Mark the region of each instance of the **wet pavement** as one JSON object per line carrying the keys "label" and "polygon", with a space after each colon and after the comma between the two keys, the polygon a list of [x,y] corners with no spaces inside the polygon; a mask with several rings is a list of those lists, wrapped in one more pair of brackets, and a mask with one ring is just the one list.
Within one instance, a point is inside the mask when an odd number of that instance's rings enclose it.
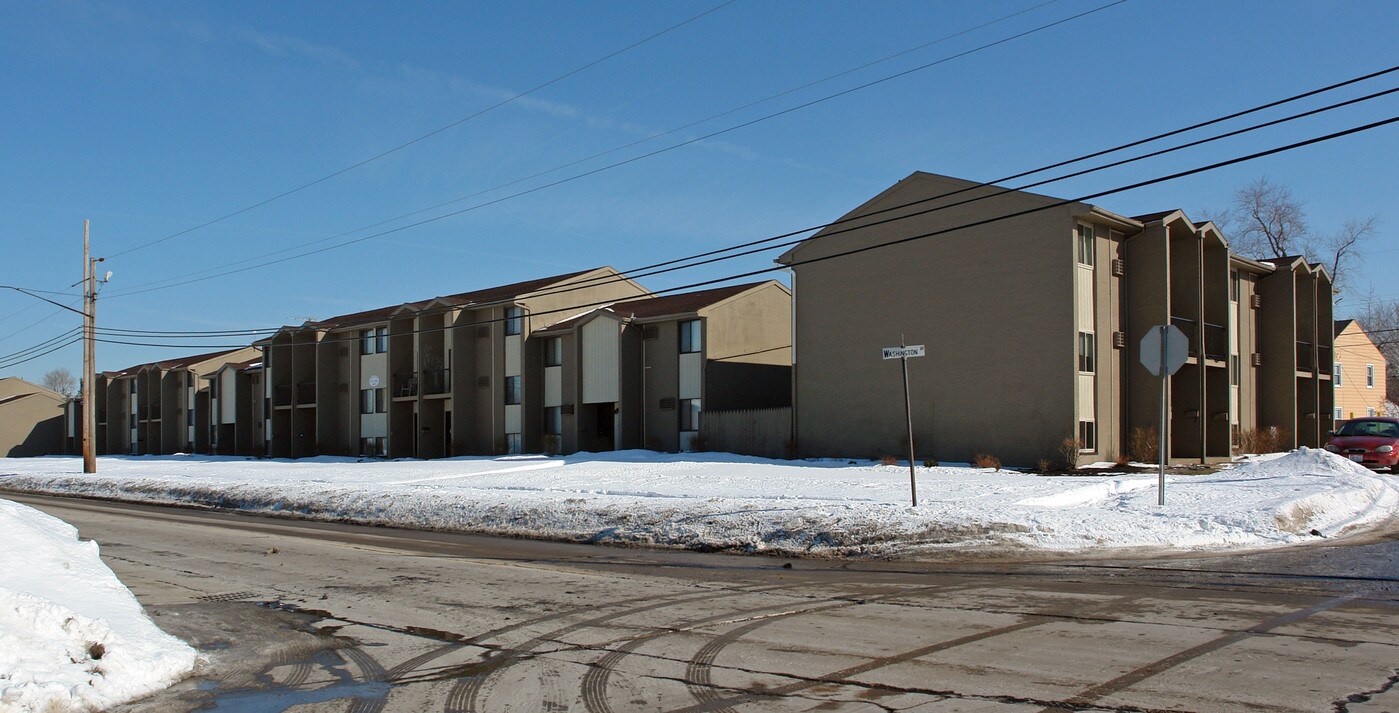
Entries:
{"label": "wet pavement", "polygon": [[15,497],[66,519],[101,544],[104,558],[166,630],[189,641],[208,657],[195,677],[124,711],[623,711],[1165,711],[1399,711],[1399,538],[1392,535],[1249,554],[1099,559],[1043,557],[1033,563],[796,560],[624,549],[274,520],[229,514],[49,498]]}

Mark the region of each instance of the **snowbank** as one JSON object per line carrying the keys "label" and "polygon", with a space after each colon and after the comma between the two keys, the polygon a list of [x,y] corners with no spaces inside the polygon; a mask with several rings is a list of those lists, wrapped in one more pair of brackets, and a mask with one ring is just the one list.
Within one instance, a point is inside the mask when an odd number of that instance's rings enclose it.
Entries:
{"label": "snowbank", "polygon": [[159,630],[144,613],[136,599],[99,558],[96,542],[78,540],[77,531],[65,522],[28,507],[0,499],[0,639],[0,710],[46,712],[102,709],[164,689],[191,671],[198,655],[191,647]]}
{"label": "snowbank", "polygon": [[0,488],[104,497],[135,501],[216,506],[318,519],[566,540],[824,556],[914,556],[939,549],[996,553],[1031,550],[1077,552],[1138,548],[1189,550],[1271,547],[1315,539],[1312,530],[1331,536],[1381,526],[1399,511],[1399,479],[1375,473],[1324,451],[1303,449],[1278,458],[1247,463],[1211,475],[1169,476],[1167,506],[1158,508],[1154,475],[1048,477],[961,467],[918,468],[919,507],[908,507],[907,468],[845,461],[778,461],[719,454],[664,454],[640,451],[558,457],[528,456],[387,462],[325,457],[291,461],[191,456],[100,459],[98,476],[77,475],[79,462],[73,458],[0,459]]}

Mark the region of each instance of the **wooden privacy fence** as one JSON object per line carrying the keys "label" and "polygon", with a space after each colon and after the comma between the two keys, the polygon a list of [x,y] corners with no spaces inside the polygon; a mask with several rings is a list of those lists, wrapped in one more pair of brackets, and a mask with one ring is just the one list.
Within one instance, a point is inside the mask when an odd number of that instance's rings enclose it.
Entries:
{"label": "wooden privacy fence", "polygon": [[789,445],[791,438],[792,412],[790,407],[747,410],[707,411],[703,413],[701,429],[703,448],[705,450],[773,458],[790,458]]}

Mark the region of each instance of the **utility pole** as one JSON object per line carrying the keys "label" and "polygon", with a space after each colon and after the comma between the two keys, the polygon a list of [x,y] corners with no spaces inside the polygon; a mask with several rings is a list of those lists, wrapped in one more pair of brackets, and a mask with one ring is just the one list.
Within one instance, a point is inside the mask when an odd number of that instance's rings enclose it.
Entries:
{"label": "utility pole", "polygon": [[97,472],[95,456],[95,418],[96,414],[95,387],[95,263],[90,257],[89,230],[89,220],[84,220],[84,307],[83,311],[84,371],[82,395],[83,435],[83,473],[92,474]]}

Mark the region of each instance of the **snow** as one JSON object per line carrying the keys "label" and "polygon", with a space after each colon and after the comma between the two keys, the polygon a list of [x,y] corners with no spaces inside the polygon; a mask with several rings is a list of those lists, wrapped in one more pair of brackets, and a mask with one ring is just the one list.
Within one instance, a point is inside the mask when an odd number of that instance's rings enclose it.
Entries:
{"label": "snow", "polygon": [[0,710],[22,712],[98,710],[147,695],[170,685],[192,670],[198,654],[179,640],[160,631],[145,614],[136,599],[99,558],[97,543],[79,540],[76,529],[61,520],[6,499],[0,502],[0,622]]}
{"label": "snow", "polygon": [[1389,526],[1399,509],[1399,477],[1377,474],[1319,449],[1301,449],[1285,455],[1251,460],[1211,474],[1168,476],[1166,506],[1157,506],[1156,474],[1051,476],[950,466],[917,469],[919,506],[909,507],[907,467],[841,460],[781,461],[722,454],[664,454],[640,450],[558,457],[526,456],[384,461],[329,457],[283,460],[199,456],[101,457],[97,476],[83,476],[74,458],[0,459],[0,489],[81,495],[145,502],[221,507],[306,518],[573,541],[816,556],[920,556],[949,552],[999,555],[1052,552],[1103,554],[1138,548],[1157,550],[1223,550],[1272,547],[1343,535]]}

